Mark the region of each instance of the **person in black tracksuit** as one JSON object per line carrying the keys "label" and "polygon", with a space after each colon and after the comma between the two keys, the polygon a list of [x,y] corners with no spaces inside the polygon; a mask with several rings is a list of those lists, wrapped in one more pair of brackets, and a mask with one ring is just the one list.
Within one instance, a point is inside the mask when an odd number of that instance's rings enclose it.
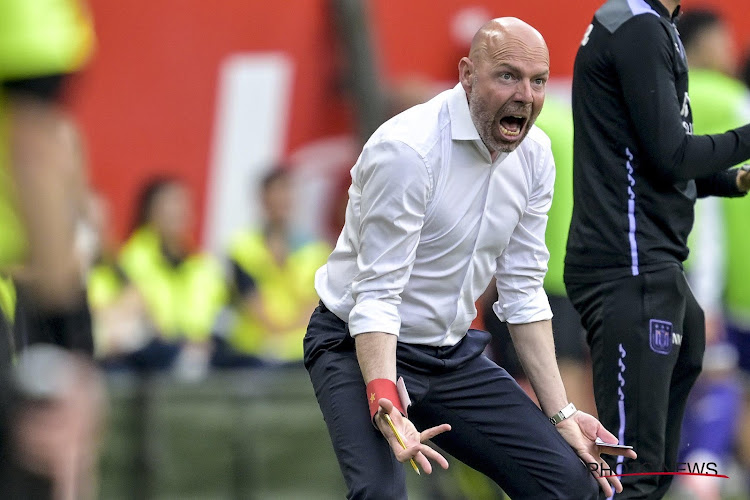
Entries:
{"label": "person in black tracksuit", "polygon": [[[619,458],[610,464],[615,473],[676,471],[677,450],[685,400],[700,370],[705,343],[704,316],[685,279],[681,265],[688,255],[687,238],[692,226],[695,198],[707,196],[742,196],[750,186],[747,173],[729,168],[750,157],[750,125],[717,135],[694,137],[688,87],[688,64],[674,21],[679,11],[679,0],[610,0],[597,11],[584,36],[575,61],[573,84],[574,142],[574,207],[566,253],[565,280],[568,294],[582,318],[592,355],[596,401],[601,423],[618,435],[620,442],[633,446],[640,457],[634,461]],[[616,498],[662,498],[673,476],[623,476],[624,492]]]}

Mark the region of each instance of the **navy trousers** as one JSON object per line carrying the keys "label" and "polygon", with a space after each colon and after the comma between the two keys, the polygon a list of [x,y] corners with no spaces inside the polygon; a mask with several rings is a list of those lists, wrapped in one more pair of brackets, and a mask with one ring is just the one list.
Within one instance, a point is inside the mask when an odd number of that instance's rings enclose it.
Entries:
{"label": "navy trousers", "polygon": [[[452,430],[433,439],[434,443],[454,457],[491,478],[513,499],[570,499],[583,500],[598,497],[598,485],[585,466],[545,416],[508,373],[482,354],[489,340],[489,333],[471,329],[460,343],[449,347],[431,347],[399,343],[397,349],[397,372],[404,380],[413,405],[408,409],[409,418],[420,430],[444,423],[451,424]],[[364,384],[355,353],[354,340],[349,334],[346,324],[321,304],[312,315],[304,341],[305,361],[339,464],[347,485],[349,499],[403,499],[407,497],[404,466],[397,461],[382,434],[371,424]]]}

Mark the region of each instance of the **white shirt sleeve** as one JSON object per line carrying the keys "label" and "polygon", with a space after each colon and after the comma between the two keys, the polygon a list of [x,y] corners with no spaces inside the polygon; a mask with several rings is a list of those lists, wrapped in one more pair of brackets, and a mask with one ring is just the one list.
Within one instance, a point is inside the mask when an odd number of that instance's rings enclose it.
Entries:
{"label": "white shirt sleeve", "polygon": [[545,241],[547,214],[551,206],[555,175],[554,161],[548,147],[546,153],[537,171],[527,207],[512,235],[508,245],[497,261],[496,281],[498,294],[498,300],[492,308],[500,320],[512,324],[522,324],[551,319],[552,315],[547,296],[543,288],[549,255]]}
{"label": "white shirt sleeve", "polygon": [[353,171],[353,185],[360,193],[359,247],[357,261],[357,273],[352,284],[352,294],[355,304],[349,315],[349,331],[352,336],[368,332],[384,332],[398,336],[401,324],[398,307],[401,302],[401,294],[408,281],[414,263],[424,217],[431,191],[431,179],[427,166],[421,157],[410,147],[400,141],[382,141],[366,147]]}

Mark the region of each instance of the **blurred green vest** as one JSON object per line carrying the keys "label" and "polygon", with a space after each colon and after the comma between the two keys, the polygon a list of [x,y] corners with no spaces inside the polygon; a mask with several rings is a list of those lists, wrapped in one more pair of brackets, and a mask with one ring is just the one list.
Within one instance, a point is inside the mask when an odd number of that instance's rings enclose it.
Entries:
{"label": "blurred green vest", "polygon": [[283,266],[279,265],[267,247],[263,233],[247,231],[236,235],[229,247],[229,256],[255,282],[256,290],[265,307],[268,318],[280,331],[273,334],[266,332],[260,321],[253,317],[241,303],[237,309],[236,319],[228,342],[239,352],[280,360],[290,361],[303,359],[302,341],[307,327],[298,325],[298,319],[316,300],[317,294],[314,288],[314,274],[325,263],[331,251],[327,244],[315,241],[302,244],[291,250]]}
{"label": "blurred green vest", "polygon": [[14,322],[16,302],[16,292],[15,287],[11,279],[0,274],[0,314],[9,319],[11,323]]}
{"label": "blurred green vest", "polygon": [[551,138],[552,152],[556,167],[556,172],[553,201],[548,214],[548,221],[545,239],[550,255],[547,273],[544,282],[544,287],[547,293],[563,296],[567,296],[563,280],[564,260],[568,234],[573,208],[573,187],[572,183],[573,155],[573,130],[572,111],[570,105],[559,98],[548,95],[545,100],[543,109],[535,124]]}
{"label": "blurred green vest", "polygon": [[[750,116],[742,116],[750,104],[748,90],[742,83],[719,72],[699,69],[690,69],[690,101],[693,113],[694,134],[710,134],[721,133],[749,122]],[[725,252],[726,264],[724,301],[730,315],[750,323],[750,235],[748,231],[747,217],[750,212],[750,196],[740,199],[721,199],[726,239]],[[691,235],[693,239],[701,237],[699,226]]]}
{"label": "blurred green vest", "polygon": [[218,262],[207,254],[191,254],[175,266],[164,256],[159,236],[149,228],[145,227],[136,231],[126,243],[121,251],[119,262],[120,268],[141,294],[145,302],[151,319],[162,337],[168,340],[178,340],[182,339],[198,342],[209,340],[215,322],[221,310],[226,304],[228,296],[223,270]]}

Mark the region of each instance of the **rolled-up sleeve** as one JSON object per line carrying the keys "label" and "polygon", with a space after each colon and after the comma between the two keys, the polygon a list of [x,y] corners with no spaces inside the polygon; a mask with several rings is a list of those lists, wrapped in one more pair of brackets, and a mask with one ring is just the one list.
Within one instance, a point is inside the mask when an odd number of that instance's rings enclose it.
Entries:
{"label": "rolled-up sleeve", "polygon": [[398,307],[401,302],[401,294],[408,281],[414,263],[424,217],[431,190],[431,176],[423,159],[409,146],[398,141],[384,141],[365,148],[358,164],[353,171],[353,185],[361,191],[357,274],[352,284],[352,294],[355,304],[349,315],[349,331],[352,336],[369,332],[383,332],[398,336],[401,324]]}
{"label": "rolled-up sleeve", "polygon": [[552,315],[547,296],[543,288],[549,255],[545,242],[545,236],[547,217],[552,201],[555,172],[554,163],[551,153],[547,152],[540,165],[527,207],[514,231],[506,248],[497,261],[496,281],[499,300],[493,305],[493,309],[500,320],[512,324],[521,324],[550,319]]}

